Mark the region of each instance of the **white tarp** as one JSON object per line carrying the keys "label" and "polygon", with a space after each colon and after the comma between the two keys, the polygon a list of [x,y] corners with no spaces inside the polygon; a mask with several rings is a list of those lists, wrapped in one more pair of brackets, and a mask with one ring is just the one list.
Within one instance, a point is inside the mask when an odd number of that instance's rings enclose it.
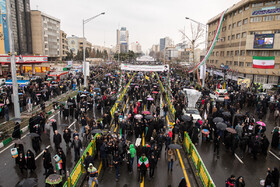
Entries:
{"label": "white tarp", "polygon": [[158,72],[169,71],[169,65],[137,65],[125,64],[121,64],[121,70],[132,71],[153,71]]}
{"label": "white tarp", "polygon": [[153,57],[149,56],[140,56],[142,57],[138,57],[136,60],[136,61],[145,62],[155,62],[155,59]]}
{"label": "white tarp", "polygon": [[200,97],[201,96],[201,92],[198,91],[194,89],[184,89],[182,90],[186,93],[188,101],[188,108],[195,108],[196,103]]}

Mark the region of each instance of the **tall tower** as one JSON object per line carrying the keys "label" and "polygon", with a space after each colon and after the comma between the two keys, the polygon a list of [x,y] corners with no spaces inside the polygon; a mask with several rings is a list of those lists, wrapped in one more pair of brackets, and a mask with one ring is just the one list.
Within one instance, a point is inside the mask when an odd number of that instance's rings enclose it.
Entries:
{"label": "tall tower", "polygon": [[117,29],[117,43],[116,48],[117,52],[123,53],[127,53],[129,48],[128,46],[129,40],[129,33],[127,29],[125,28],[127,27],[121,27],[121,30]]}

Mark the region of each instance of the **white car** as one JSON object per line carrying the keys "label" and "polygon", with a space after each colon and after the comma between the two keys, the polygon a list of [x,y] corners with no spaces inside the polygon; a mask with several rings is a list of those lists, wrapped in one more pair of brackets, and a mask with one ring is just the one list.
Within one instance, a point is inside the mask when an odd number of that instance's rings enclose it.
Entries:
{"label": "white car", "polygon": [[201,118],[199,111],[195,108],[185,108],[187,109],[183,109],[183,114],[186,115],[190,116],[192,114],[194,124],[198,119],[201,120],[202,120],[202,116]]}

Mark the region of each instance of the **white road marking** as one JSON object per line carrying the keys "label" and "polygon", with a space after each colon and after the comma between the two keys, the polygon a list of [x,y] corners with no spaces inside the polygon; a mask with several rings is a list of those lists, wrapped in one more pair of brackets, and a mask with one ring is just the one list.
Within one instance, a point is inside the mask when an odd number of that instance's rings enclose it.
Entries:
{"label": "white road marking", "polygon": [[70,124],[69,128],[71,128],[76,122],[76,120]]}
{"label": "white road marking", "polygon": [[274,157],[280,161],[280,158],[273,153],[274,152],[269,151],[269,153],[273,155]]}
{"label": "white road marking", "polygon": [[242,160],[236,155],[238,154],[234,154],[237,159],[243,164],[244,164]]}
{"label": "white road marking", "polygon": [[[8,149],[16,143],[13,143],[11,144],[3,149],[3,150],[0,151],[0,154],[7,150]],[[53,118],[53,117],[59,113],[59,111],[58,111],[52,115],[49,119]],[[26,133],[25,135],[20,138],[23,139],[28,135]],[[76,120],[69,126],[69,127],[74,124],[75,121],[76,123]]]}
{"label": "white road marking", "polygon": [[[1,151],[0,150],[0,154],[7,150],[8,149],[16,143],[13,143],[11,144],[5,148]],[[24,136],[23,135],[21,139],[25,138],[27,135],[26,133]]]}
{"label": "white road marking", "polygon": [[[36,156],[35,160],[36,160],[44,153],[44,149],[40,154]],[[49,145],[45,148],[47,149],[51,146]]]}

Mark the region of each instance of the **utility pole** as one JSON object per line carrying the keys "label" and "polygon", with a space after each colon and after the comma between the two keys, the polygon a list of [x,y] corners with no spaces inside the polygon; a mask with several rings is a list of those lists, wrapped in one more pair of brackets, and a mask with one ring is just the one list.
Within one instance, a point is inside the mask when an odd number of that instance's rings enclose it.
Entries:
{"label": "utility pole", "polygon": [[17,82],[16,65],[15,56],[14,43],[12,26],[11,13],[10,6],[11,8],[10,0],[6,0],[7,4],[7,9],[8,27],[9,44],[11,56],[10,59],[12,80],[13,92],[14,114],[16,119],[20,119],[21,115],[20,114],[20,110],[18,92],[18,86]]}

